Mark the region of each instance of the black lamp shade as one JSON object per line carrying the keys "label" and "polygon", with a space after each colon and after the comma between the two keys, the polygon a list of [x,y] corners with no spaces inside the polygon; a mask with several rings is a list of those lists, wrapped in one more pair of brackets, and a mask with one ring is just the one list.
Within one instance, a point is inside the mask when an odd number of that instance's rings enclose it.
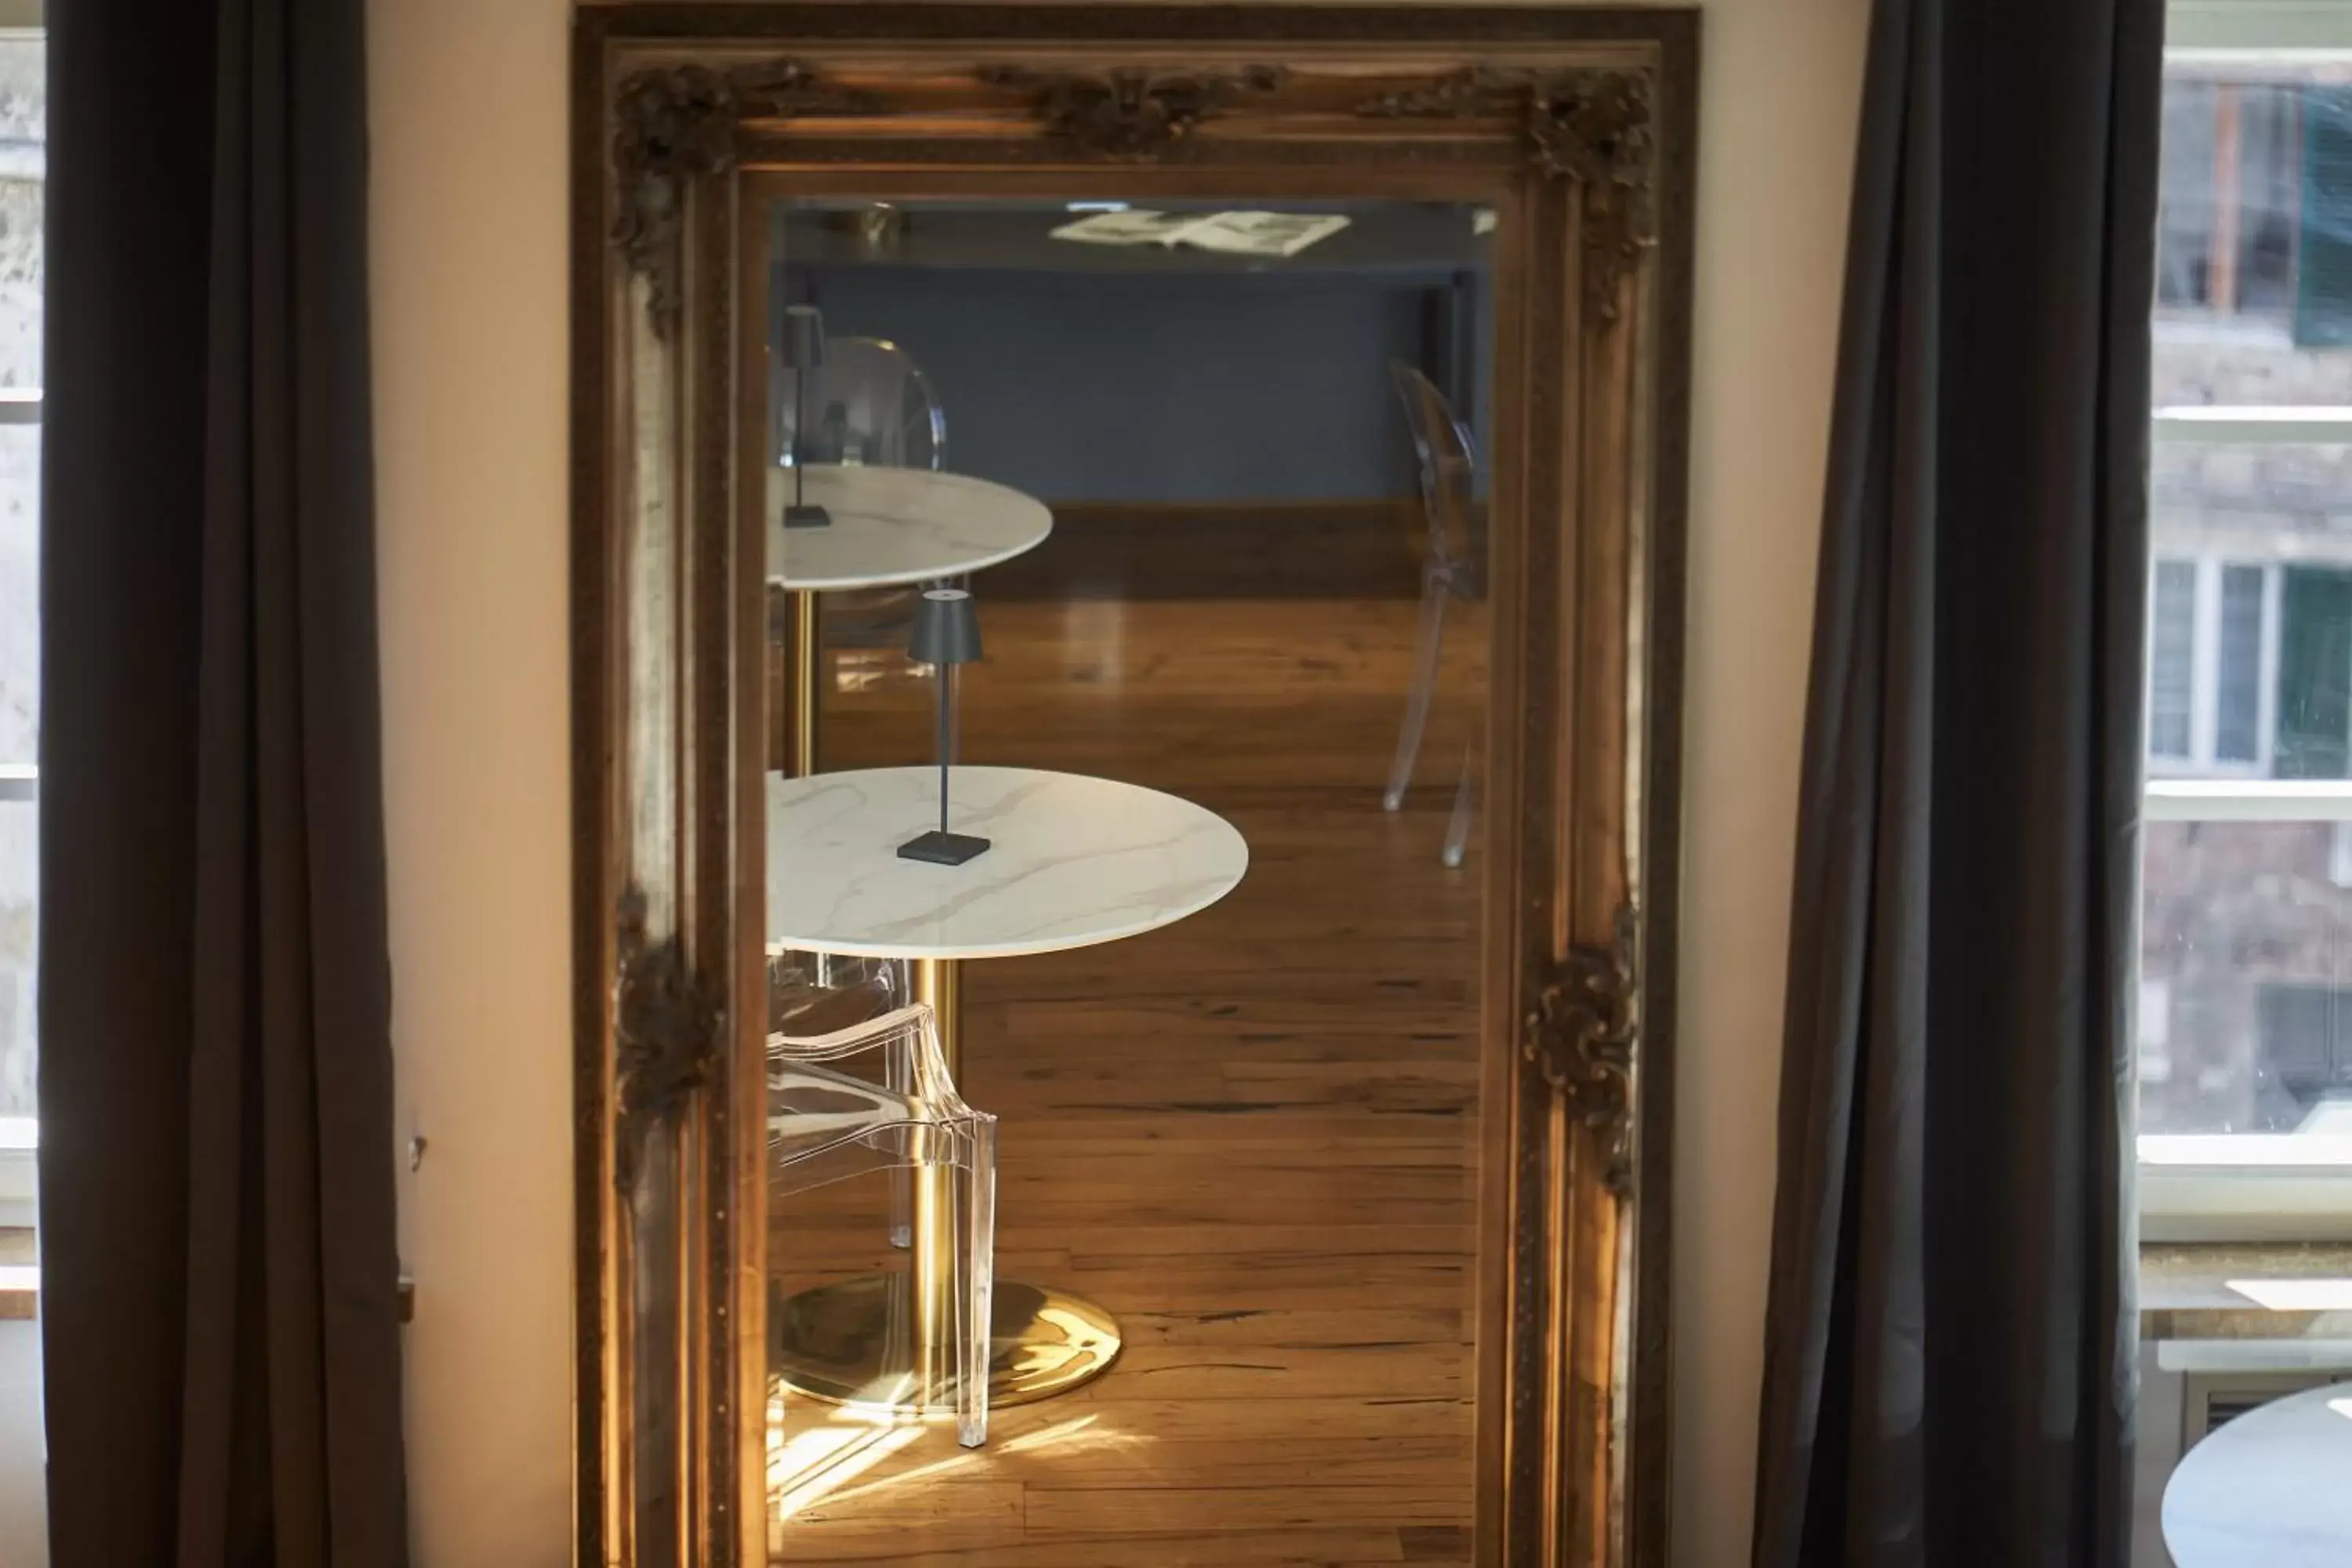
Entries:
{"label": "black lamp shade", "polygon": [[937,704],[940,782],[940,826],[898,847],[899,858],[949,867],[961,866],[991,848],[990,839],[949,831],[949,796],[952,667],[980,660],[982,651],[975,604],[968,591],[957,588],[933,588],[924,592],[915,607],[908,653],[915,661],[939,667]]}
{"label": "black lamp shade", "polygon": [[937,588],[925,591],[915,606],[908,652],[913,661],[938,666],[961,665],[978,661],[983,656],[975,601],[966,589]]}
{"label": "black lamp shade", "polygon": [[786,369],[814,369],[822,367],[824,363],[824,333],[822,313],[815,306],[793,305],[784,309],[777,349],[779,363]]}

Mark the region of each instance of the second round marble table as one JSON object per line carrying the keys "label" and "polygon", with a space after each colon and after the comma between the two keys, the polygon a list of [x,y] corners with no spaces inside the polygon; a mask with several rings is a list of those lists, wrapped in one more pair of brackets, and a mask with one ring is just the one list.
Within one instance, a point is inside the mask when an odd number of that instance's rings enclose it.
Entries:
{"label": "second round marble table", "polygon": [[[1242,835],[1216,814],[1173,795],[1111,780],[1025,769],[961,765],[952,770],[950,829],[990,838],[990,850],[958,868],[898,859],[896,847],[937,824],[939,773],[933,766],[857,771],[767,780],[766,935],[770,946],[913,962],[917,997],[932,1003],[951,1070],[961,1078],[960,966],[962,960],[1051,952],[1131,937],[1171,923],[1215,903],[1241,881],[1249,862]],[[840,1399],[881,1384],[898,1347],[889,1342],[907,1313],[901,1276],[878,1276],[811,1290],[782,1303],[773,1332],[786,1380],[808,1392]],[[1060,1393],[1106,1370],[1119,1348],[1118,1323],[1105,1310],[1071,1293],[998,1279],[990,1398],[1005,1405]]]}
{"label": "second round marble table", "polygon": [[1052,516],[1045,505],[1017,490],[968,476],[927,469],[819,464],[803,470],[806,500],[824,507],[833,521],[824,526],[786,529],[780,521],[795,488],[792,469],[770,468],[767,489],[767,580],[785,595],[783,635],[791,674],[780,723],[783,771],[796,776],[814,773],[822,660],[816,594],[828,591],[925,584],[976,572],[1017,557],[1043,542],[1051,532]]}
{"label": "second round marble table", "polygon": [[2174,1469],[2162,1496],[2161,1524],[2165,1545],[2179,1568],[2337,1568],[2352,1559],[2352,1383],[2305,1391],[2260,1406],[2226,1423],[2189,1450]]}

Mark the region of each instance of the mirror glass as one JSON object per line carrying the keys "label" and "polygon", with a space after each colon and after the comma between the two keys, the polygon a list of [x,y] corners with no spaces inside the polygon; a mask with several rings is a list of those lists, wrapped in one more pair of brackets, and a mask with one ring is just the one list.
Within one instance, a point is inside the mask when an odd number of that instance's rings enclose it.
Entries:
{"label": "mirror glass", "polygon": [[[798,1562],[890,1554],[919,1523],[923,1550],[1031,1564],[1161,1563],[1216,1537],[1220,1561],[1467,1562],[1472,1515],[1482,1018],[1482,907],[1490,853],[1479,801],[1489,654],[1484,562],[1494,306],[1491,211],[1449,204],[1123,200],[773,202],[764,214],[767,257],[765,464],[771,1331],[768,1471],[772,1551]],[[992,1366],[984,1418],[972,1369]]]}

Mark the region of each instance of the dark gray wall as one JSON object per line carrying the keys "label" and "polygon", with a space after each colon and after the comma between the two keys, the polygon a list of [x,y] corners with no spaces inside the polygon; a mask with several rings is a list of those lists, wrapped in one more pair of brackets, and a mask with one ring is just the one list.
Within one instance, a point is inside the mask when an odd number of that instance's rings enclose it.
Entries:
{"label": "dark gray wall", "polygon": [[[1067,273],[818,266],[783,269],[785,296],[820,305],[830,334],[886,337],[904,346],[932,379],[946,414],[949,467],[1053,500],[1184,501],[1353,500],[1417,493],[1411,447],[1386,367],[1392,358],[1422,363],[1444,385],[1442,332],[1432,333],[1432,314],[1444,292],[1380,274],[1093,276]],[[1483,389],[1491,360],[1488,291],[1477,279],[1470,289],[1476,384]],[[1474,400],[1474,425],[1483,426],[1484,390]]]}

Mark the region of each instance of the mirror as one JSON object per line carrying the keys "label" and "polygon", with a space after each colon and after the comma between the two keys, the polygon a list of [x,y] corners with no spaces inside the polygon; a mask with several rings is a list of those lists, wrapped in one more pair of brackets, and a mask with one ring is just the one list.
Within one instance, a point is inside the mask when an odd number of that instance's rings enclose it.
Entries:
{"label": "mirror", "polygon": [[579,1561],[665,1566],[889,1558],[911,1551],[1026,1564],[1326,1561],[1663,1567],[1672,960],[1694,13],[766,5],[594,6],[577,18],[575,668],[579,1166]]}
{"label": "mirror", "polygon": [[[1478,789],[1487,705],[1484,554],[1493,351],[1494,210],[1464,202],[1141,201],[1098,184],[1057,200],[774,200],[770,206],[766,919],[782,1000],[772,1082],[793,1118],[772,1173],[768,1260],[775,1410],[767,1453],[775,1556],[844,1556],[919,1514],[935,1542],[1023,1557],[1076,1533],[1104,1563],[1161,1561],[1170,1543],[1228,1534],[1328,1556],[1468,1558],[1472,1525],[1485,839]],[[927,1002],[957,1104],[928,1147],[887,1120],[905,1110],[841,1082],[844,1009],[876,1016]],[[905,1420],[927,1404],[953,1418],[965,1324],[994,1303],[985,1445],[966,1450]],[[911,658],[928,589],[966,593],[982,657],[965,665]],[[988,846],[957,865],[898,853],[937,832],[945,745],[946,828]],[[909,1185],[934,1179],[950,1198],[910,1210]],[[923,1394],[927,1348],[944,1377]]]}

